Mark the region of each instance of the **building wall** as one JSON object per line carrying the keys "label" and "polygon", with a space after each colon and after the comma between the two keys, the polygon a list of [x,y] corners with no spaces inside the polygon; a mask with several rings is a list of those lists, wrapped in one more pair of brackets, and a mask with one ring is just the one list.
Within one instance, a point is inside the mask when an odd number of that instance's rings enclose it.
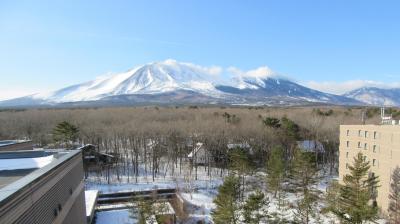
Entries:
{"label": "building wall", "polygon": [[78,153],[61,165],[44,174],[43,178],[20,190],[13,197],[0,207],[0,223],[36,223],[40,224],[53,223],[86,223],[86,215],[84,197],[83,166],[81,153]]}
{"label": "building wall", "polygon": [[358,152],[362,152],[370,163],[372,172],[379,176],[380,184],[378,191],[377,203],[381,207],[382,212],[386,213],[388,208],[390,187],[391,174],[395,167],[400,165],[400,125],[340,125],[340,138],[339,171],[340,181],[343,182],[343,176],[349,173],[351,171],[346,167],[353,164],[354,158]]}
{"label": "building wall", "polygon": [[0,152],[3,151],[12,151],[29,150],[33,150],[33,145],[31,141],[25,141],[27,142],[22,142],[8,145],[2,146],[0,146]]}

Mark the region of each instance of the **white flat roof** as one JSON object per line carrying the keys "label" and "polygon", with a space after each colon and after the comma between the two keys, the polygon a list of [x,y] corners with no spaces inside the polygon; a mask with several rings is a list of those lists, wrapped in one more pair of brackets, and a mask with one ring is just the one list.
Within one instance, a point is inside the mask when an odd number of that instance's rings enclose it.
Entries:
{"label": "white flat roof", "polygon": [[36,169],[41,168],[47,165],[53,161],[54,157],[53,155],[49,155],[49,156],[42,157],[26,158],[22,158],[4,159],[0,159],[0,171],[5,170],[9,170],[30,169]]}
{"label": "white flat roof", "polygon": [[92,215],[92,212],[95,206],[99,190],[86,190],[85,193],[85,199],[86,211],[86,215],[87,217]]}

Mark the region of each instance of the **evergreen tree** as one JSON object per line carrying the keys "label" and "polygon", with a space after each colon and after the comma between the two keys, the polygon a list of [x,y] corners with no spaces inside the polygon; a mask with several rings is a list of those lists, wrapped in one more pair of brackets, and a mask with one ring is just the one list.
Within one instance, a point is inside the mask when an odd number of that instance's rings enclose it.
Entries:
{"label": "evergreen tree", "polygon": [[53,139],[57,142],[61,144],[66,144],[68,147],[69,143],[76,141],[79,131],[78,127],[66,121],[64,121],[60,123],[56,125],[56,126],[53,130]]}
{"label": "evergreen tree", "polygon": [[291,120],[286,117],[282,117],[281,122],[281,128],[283,129],[284,133],[289,140],[295,141],[300,139],[300,128],[295,122]]}
{"label": "evergreen tree", "polygon": [[315,187],[318,182],[318,172],[315,166],[314,157],[307,153],[296,149],[292,163],[291,176],[290,174],[291,185],[296,192],[300,194],[300,196],[296,204],[296,212],[295,216],[297,221],[308,224],[310,222],[310,218],[315,215],[316,205],[318,198],[318,191]]}
{"label": "evergreen tree", "polygon": [[238,201],[239,197],[238,198],[239,192],[239,187],[240,183],[237,177],[231,175],[225,178],[224,183],[219,187],[218,194],[214,200],[215,206],[216,204],[216,209],[212,213],[213,222],[216,224],[234,224],[238,223],[238,215],[237,213],[239,209]]}
{"label": "evergreen tree", "polygon": [[280,121],[279,119],[271,117],[268,117],[264,119],[263,122],[264,125],[270,127],[275,128],[279,128],[281,126]]}
{"label": "evergreen tree", "polygon": [[232,150],[229,154],[230,163],[230,167],[229,168],[236,173],[239,177],[241,182],[240,187],[240,193],[242,201],[243,201],[245,184],[245,175],[251,171],[252,169],[252,165],[249,158],[247,154],[244,150],[240,148],[237,148]]}
{"label": "evergreen tree", "polygon": [[284,178],[285,168],[283,157],[283,149],[279,147],[276,147],[272,149],[270,157],[267,164],[267,170],[266,168],[267,176],[267,182],[268,190],[274,193],[274,197],[275,199],[279,190],[280,192],[282,182]]}
{"label": "evergreen tree", "polygon": [[390,193],[389,197],[390,201],[388,210],[390,218],[390,223],[400,223],[400,167],[396,167],[392,174],[391,183]]}
{"label": "evergreen tree", "polygon": [[365,158],[360,151],[354,159],[353,165],[348,167],[350,170],[350,174],[344,176],[343,181],[344,185],[340,187],[340,194],[338,206],[337,208],[333,208],[333,213],[337,215],[340,220],[344,223],[361,224],[367,221],[374,221],[377,219],[378,207],[373,198],[378,186],[378,177],[369,173],[370,167],[369,162],[365,160]]}
{"label": "evergreen tree", "polygon": [[[138,212],[139,224],[145,224],[149,222],[153,217],[153,211],[152,204],[153,202],[149,200],[145,200],[143,199],[138,201],[137,206]],[[134,217],[133,215],[132,217]]]}
{"label": "evergreen tree", "polygon": [[263,219],[267,217],[267,210],[265,210],[265,208],[269,203],[268,198],[266,198],[264,194],[260,191],[258,190],[254,193],[250,194],[245,203],[243,207],[243,212],[244,222],[247,224],[259,224],[262,220]]}
{"label": "evergreen tree", "polygon": [[340,190],[341,185],[337,182],[339,181],[332,181],[328,187],[327,188],[327,192],[325,198],[326,203],[326,207],[324,207],[322,211],[325,213],[333,210],[339,206]]}
{"label": "evergreen tree", "polygon": [[169,211],[169,208],[168,203],[170,202],[162,202],[158,201],[157,191],[156,193],[155,189],[151,194],[151,198],[147,199],[142,198],[137,201],[137,210],[131,210],[131,217],[137,217],[139,218],[138,222],[140,223],[138,224],[159,223],[165,223],[168,221],[167,217],[166,217],[161,214],[164,214]]}

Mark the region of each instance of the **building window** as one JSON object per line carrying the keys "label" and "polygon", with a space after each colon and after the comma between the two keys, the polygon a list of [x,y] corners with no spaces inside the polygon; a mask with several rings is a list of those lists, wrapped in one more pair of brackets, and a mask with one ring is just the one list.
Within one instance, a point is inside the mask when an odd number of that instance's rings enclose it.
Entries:
{"label": "building window", "polygon": [[350,134],[350,130],[347,130],[347,136],[351,135]]}
{"label": "building window", "polygon": [[374,135],[374,139],[377,139],[377,132],[375,130]]}
{"label": "building window", "polygon": [[369,135],[367,134],[369,134],[368,131],[365,131],[364,135],[366,139],[367,138],[368,138]]}
{"label": "building window", "polygon": [[376,166],[376,162],[377,163],[375,158],[374,160],[373,158],[372,165],[375,166]]}
{"label": "building window", "polygon": [[350,168],[349,167],[349,164],[347,162],[346,164],[346,169]]}
{"label": "building window", "polygon": [[358,136],[361,137],[362,137],[362,131],[360,129],[358,132]]}
{"label": "building window", "polygon": [[377,151],[377,146],[375,145],[373,145],[373,152],[376,153]]}
{"label": "building window", "polygon": [[367,150],[368,148],[368,144],[366,143],[364,143],[364,149]]}
{"label": "building window", "polygon": [[361,142],[358,142],[358,148],[361,148]]}
{"label": "building window", "polygon": [[348,158],[349,154],[349,152],[346,152],[346,158]]}
{"label": "building window", "polygon": [[348,147],[350,147],[350,142],[348,140],[346,143],[347,148]]}

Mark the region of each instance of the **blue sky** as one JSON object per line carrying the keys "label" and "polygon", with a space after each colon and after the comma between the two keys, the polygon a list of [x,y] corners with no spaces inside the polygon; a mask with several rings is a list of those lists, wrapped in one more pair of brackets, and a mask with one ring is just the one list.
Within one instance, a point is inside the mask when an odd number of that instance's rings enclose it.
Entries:
{"label": "blue sky", "polygon": [[35,92],[51,90],[89,80],[109,72],[121,72],[140,64],[172,58],[179,61],[190,62],[204,66],[236,67],[245,70],[266,66],[277,72],[311,87],[332,92],[339,92],[368,83],[385,86],[400,86],[400,1],[356,1],[342,0],[328,1],[284,0],[270,1],[196,0],[124,1],[35,1],[0,1],[0,99],[23,95]]}

